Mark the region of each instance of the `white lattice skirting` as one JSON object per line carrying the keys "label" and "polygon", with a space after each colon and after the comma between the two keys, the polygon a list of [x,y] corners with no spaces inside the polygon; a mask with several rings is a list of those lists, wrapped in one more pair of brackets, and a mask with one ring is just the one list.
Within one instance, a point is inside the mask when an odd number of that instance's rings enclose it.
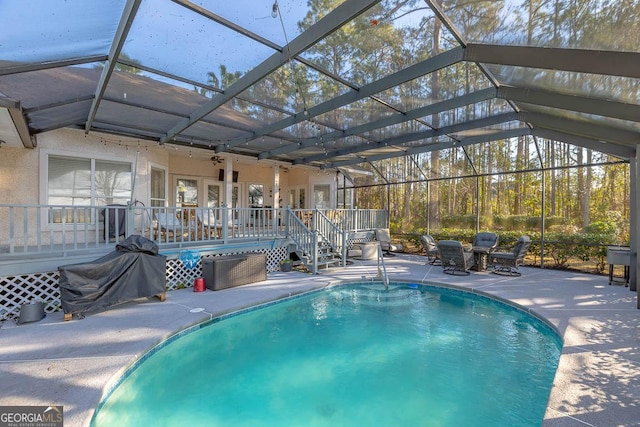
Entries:
{"label": "white lattice skirting", "polygon": [[[35,301],[45,302],[45,312],[51,313],[61,309],[59,286],[59,271],[37,273],[25,275],[0,277],[0,321],[19,318],[20,306]],[[197,265],[189,269],[178,259],[168,259],[166,263],[166,290],[172,290],[192,287],[195,279],[202,277],[202,264],[199,260]],[[280,261],[288,257],[288,251],[286,246],[269,250],[256,251],[267,255],[267,272],[279,271]],[[230,255],[242,252],[232,252],[219,255]]]}

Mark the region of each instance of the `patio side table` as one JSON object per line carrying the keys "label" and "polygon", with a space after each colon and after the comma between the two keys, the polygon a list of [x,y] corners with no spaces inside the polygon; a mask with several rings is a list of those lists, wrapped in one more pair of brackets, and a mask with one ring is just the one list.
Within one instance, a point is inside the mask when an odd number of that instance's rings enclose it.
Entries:
{"label": "patio side table", "polygon": [[480,246],[473,246],[472,249],[474,253],[474,256],[476,271],[486,271],[488,266],[488,256],[491,250],[491,248]]}
{"label": "patio side table", "polygon": [[378,248],[379,242],[363,242],[359,243],[362,252],[360,258],[362,260],[373,260],[377,259],[378,253]]}

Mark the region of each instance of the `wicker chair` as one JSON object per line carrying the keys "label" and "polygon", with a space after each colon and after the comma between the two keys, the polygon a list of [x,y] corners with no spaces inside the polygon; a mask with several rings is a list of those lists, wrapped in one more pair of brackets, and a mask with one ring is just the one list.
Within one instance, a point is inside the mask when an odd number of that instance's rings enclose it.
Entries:
{"label": "wicker chair", "polygon": [[154,238],[157,240],[164,241],[172,240],[179,237],[183,228],[181,220],[176,217],[175,213],[165,213],[158,212],[154,215],[157,223],[155,229],[155,234]]}
{"label": "wicker chair", "polygon": [[452,240],[440,240],[438,243],[438,248],[440,253],[440,257],[444,273],[453,275],[460,274],[464,274],[468,275],[471,273],[468,271],[474,264],[474,258],[473,251],[469,248],[464,248],[461,242]]}
{"label": "wicker chair", "polygon": [[427,234],[420,237],[420,241],[422,246],[426,253],[429,264],[433,265],[437,263],[440,264],[441,260],[440,259],[440,253],[436,241],[431,235]]}
{"label": "wicker chair", "polygon": [[519,266],[523,265],[524,258],[531,244],[531,239],[527,236],[521,236],[511,250],[507,252],[497,251],[491,253],[490,256],[491,261],[494,265],[493,272],[497,274],[516,276],[522,275],[518,269]]}
{"label": "wicker chair", "polygon": [[486,247],[491,251],[498,246],[498,238],[497,234],[489,232],[480,232],[475,235],[474,241],[472,245],[475,247]]}

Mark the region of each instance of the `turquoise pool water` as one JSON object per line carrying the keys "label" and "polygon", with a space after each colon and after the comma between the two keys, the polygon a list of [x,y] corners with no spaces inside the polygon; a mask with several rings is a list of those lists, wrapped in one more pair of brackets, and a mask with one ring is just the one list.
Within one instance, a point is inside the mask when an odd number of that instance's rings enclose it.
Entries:
{"label": "turquoise pool water", "polygon": [[338,286],[222,318],[159,346],[128,372],[96,411],[92,426],[306,426],[538,426],[542,422],[562,343],[548,325],[514,307],[474,294],[432,286],[392,283],[386,291],[381,284],[360,283]]}

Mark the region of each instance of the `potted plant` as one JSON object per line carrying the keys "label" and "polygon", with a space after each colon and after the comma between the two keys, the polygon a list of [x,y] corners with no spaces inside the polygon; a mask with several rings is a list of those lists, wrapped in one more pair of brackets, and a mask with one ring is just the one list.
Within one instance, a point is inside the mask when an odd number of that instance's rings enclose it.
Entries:
{"label": "potted plant", "polygon": [[291,259],[287,258],[280,261],[280,270],[284,272],[290,272],[292,269],[293,263]]}

